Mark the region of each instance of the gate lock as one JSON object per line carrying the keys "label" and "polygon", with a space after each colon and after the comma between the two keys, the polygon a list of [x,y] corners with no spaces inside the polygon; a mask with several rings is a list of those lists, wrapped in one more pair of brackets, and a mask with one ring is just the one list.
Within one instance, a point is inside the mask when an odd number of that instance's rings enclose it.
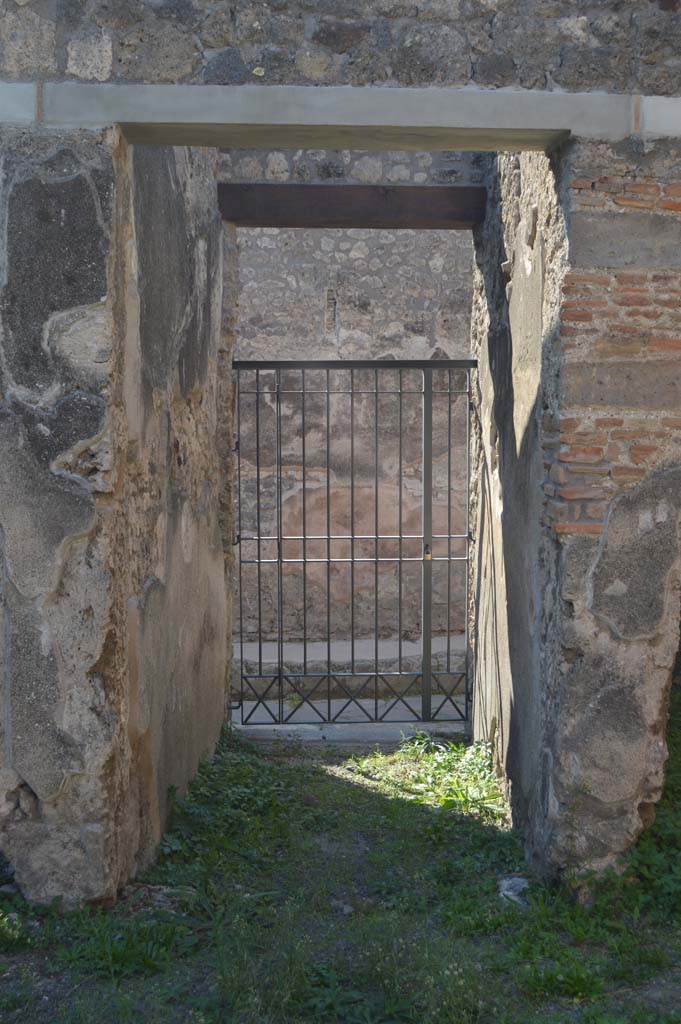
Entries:
{"label": "gate lock", "polygon": [[432,555],[430,547],[431,546],[427,544],[425,545],[424,554],[424,560],[429,561],[433,560],[432,559]]}

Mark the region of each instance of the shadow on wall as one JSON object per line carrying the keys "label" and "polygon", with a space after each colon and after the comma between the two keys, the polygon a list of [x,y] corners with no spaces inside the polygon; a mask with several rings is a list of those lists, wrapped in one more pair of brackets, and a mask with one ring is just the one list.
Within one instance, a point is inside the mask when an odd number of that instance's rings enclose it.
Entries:
{"label": "shadow on wall", "polygon": [[542,697],[540,689],[540,639],[543,603],[548,579],[541,578],[543,469],[539,427],[543,389],[543,354],[547,333],[543,321],[545,262],[543,237],[537,227],[541,202],[538,168],[519,157],[499,155],[489,178],[486,222],[474,233],[476,260],[476,292],[473,311],[473,336],[479,361],[473,464],[476,533],[472,572],[473,613],[476,621],[475,642],[474,721],[476,736],[493,741],[498,768],[507,778],[515,824],[527,825],[540,783]]}

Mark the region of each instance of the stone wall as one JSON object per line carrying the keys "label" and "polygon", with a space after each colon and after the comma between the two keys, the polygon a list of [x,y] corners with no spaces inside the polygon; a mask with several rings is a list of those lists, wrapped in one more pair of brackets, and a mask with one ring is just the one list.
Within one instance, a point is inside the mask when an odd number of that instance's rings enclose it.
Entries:
{"label": "stone wall", "polygon": [[678,0],[632,0],[628,3],[603,5],[577,0],[486,0],[428,0],[417,4],[407,0],[346,0],[341,4],[327,0],[182,0],[70,3],[29,0],[3,5],[0,21],[0,76],[6,79],[69,79],[96,81],[298,84],[465,85],[672,94],[678,93],[678,52],[681,45],[681,23]]}
{"label": "stone wall", "polygon": [[0,488],[2,638],[0,648],[2,671],[0,787],[0,848],[15,868],[17,881],[27,896],[43,901],[111,898],[123,881],[151,856],[165,818],[167,786],[183,786],[215,741],[221,722],[228,641],[222,545],[217,514],[221,477],[214,439],[218,417],[217,362],[221,339],[221,228],[216,214],[212,158],[186,151],[127,150],[113,132],[104,135],[8,133],[4,141],[2,318]]}
{"label": "stone wall", "polygon": [[[455,231],[294,230],[240,228],[239,233],[239,289],[238,356],[245,359],[346,358],[465,358],[469,353],[472,256],[471,233]],[[222,154],[219,171],[221,180],[236,182],[359,184],[472,185],[483,182],[488,161],[486,154],[389,152],[385,153],[338,152],[305,150],[261,152],[236,150]]]}

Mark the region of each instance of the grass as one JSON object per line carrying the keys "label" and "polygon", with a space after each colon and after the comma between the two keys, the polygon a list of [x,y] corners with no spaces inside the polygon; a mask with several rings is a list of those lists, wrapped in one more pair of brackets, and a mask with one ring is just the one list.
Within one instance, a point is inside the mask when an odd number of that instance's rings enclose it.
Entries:
{"label": "grass", "polygon": [[446,745],[420,735],[391,754],[351,757],[282,745],[255,750],[226,733],[213,760],[203,766],[186,799],[175,803],[172,824],[153,868],[114,909],[60,913],[58,906],[41,912],[15,899],[0,902],[0,1020],[25,1024],[136,1021],[206,1024],[550,1024],[681,1024],[681,692],[673,700],[667,784],[655,824],[615,872],[592,882],[587,906],[568,882],[555,889],[531,882],[524,907],[500,899],[499,878],[526,870],[519,838],[509,827],[506,807],[485,746]]}

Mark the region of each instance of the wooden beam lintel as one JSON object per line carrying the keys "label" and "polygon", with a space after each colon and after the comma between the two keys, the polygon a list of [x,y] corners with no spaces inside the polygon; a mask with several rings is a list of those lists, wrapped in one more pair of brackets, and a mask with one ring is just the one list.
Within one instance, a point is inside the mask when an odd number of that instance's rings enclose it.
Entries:
{"label": "wooden beam lintel", "polygon": [[371,228],[384,229],[459,230],[471,229],[485,218],[486,188],[477,186],[421,186],[257,184],[219,183],[218,188],[219,207],[223,219],[242,227],[315,228]]}

